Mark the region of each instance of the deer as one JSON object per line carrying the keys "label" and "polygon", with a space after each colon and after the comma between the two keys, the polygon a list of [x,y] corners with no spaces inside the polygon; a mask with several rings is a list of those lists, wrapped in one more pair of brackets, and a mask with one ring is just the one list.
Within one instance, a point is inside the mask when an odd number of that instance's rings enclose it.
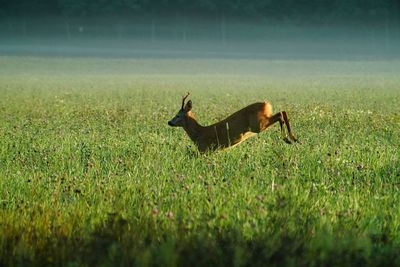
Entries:
{"label": "deer", "polygon": [[[282,136],[284,141],[289,144],[295,142],[299,142],[292,132],[287,114],[284,110],[273,114],[272,109],[272,104],[268,101],[253,103],[234,113],[220,121],[208,126],[203,126],[198,123],[192,111],[192,102],[190,99],[185,105],[185,101],[190,93],[182,98],[182,103],[181,108],[176,115],[172,119],[168,121],[168,125],[174,127],[182,127],[197,147],[200,152],[212,151],[220,149],[224,149],[235,146],[247,139],[265,130],[272,125],[279,121]],[[285,134],[284,125],[286,126],[288,135]]]}

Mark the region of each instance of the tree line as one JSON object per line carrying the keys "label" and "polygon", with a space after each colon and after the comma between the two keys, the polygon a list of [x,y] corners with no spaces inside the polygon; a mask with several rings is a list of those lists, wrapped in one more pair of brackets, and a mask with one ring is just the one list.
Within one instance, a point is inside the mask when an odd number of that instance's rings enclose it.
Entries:
{"label": "tree line", "polygon": [[102,17],[131,17],[147,15],[156,16],[215,16],[219,17],[226,16],[273,19],[278,20],[297,20],[314,22],[367,19],[372,20],[383,20],[398,21],[400,13],[400,0],[394,0],[270,0],[0,0],[0,17],[31,17],[44,15],[79,18]]}

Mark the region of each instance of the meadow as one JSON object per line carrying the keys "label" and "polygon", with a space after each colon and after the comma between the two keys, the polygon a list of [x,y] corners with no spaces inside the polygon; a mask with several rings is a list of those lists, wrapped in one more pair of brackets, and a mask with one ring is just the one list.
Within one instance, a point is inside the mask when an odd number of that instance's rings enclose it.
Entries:
{"label": "meadow", "polygon": [[[306,60],[155,58],[105,58],[0,56],[0,266],[123,266],[127,265],[142,266],[293,266],[400,265],[400,60]],[[287,110],[295,134],[302,143],[290,145],[283,142],[277,125],[231,149],[214,153],[200,154],[182,129],[168,127],[167,122],[180,108],[181,97],[189,90],[198,121],[206,126],[251,103],[268,99],[272,102],[275,111]]]}

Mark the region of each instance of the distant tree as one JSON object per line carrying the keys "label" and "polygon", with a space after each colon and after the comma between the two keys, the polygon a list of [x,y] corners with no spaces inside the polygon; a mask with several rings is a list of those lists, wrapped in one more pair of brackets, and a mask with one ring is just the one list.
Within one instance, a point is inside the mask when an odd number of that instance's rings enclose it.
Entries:
{"label": "distant tree", "polygon": [[97,16],[128,16],[136,13],[142,8],[140,0],[96,0],[98,1],[90,0],[57,0],[58,4],[61,8],[62,12],[65,16],[76,16],[80,17]]}
{"label": "distant tree", "polygon": [[9,0],[0,0],[0,15],[1,13],[5,16],[25,16],[49,14],[53,13],[56,14],[59,12],[58,6],[56,1],[52,0],[13,0],[15,1]]}
{"label": "distant tree", "polygon": [[398,21],[399,13],[399,0],[274,0],[0,0],[0,16],[5,17],[19,16],[24,17],[40,16],[44,15],[74,17],[134,16],[138,14],[146,14],[154,16],[186,16],[212,16],[222,19],[229,16],[254,18],[258,17],[272,19],[279,21],[285,21],[289,20],[319,22],[347,20],[351,19],[360,20],[366,19],[379,21],[388,18],[392,21]]}

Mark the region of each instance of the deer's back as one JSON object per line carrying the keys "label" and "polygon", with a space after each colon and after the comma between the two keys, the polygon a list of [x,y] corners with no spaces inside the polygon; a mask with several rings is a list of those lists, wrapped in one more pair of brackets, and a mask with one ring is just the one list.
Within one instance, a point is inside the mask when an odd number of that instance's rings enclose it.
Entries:
{"label": "deer's back", "polygon": [[258,121],[261,117],[270,117],[272,114],[272,106],[269,102],[265,101],[267,102],[259,102],[251,104],[235,112],[220,122],[239,121],[243,120],[250,121],[251,121],[255,119]]}

